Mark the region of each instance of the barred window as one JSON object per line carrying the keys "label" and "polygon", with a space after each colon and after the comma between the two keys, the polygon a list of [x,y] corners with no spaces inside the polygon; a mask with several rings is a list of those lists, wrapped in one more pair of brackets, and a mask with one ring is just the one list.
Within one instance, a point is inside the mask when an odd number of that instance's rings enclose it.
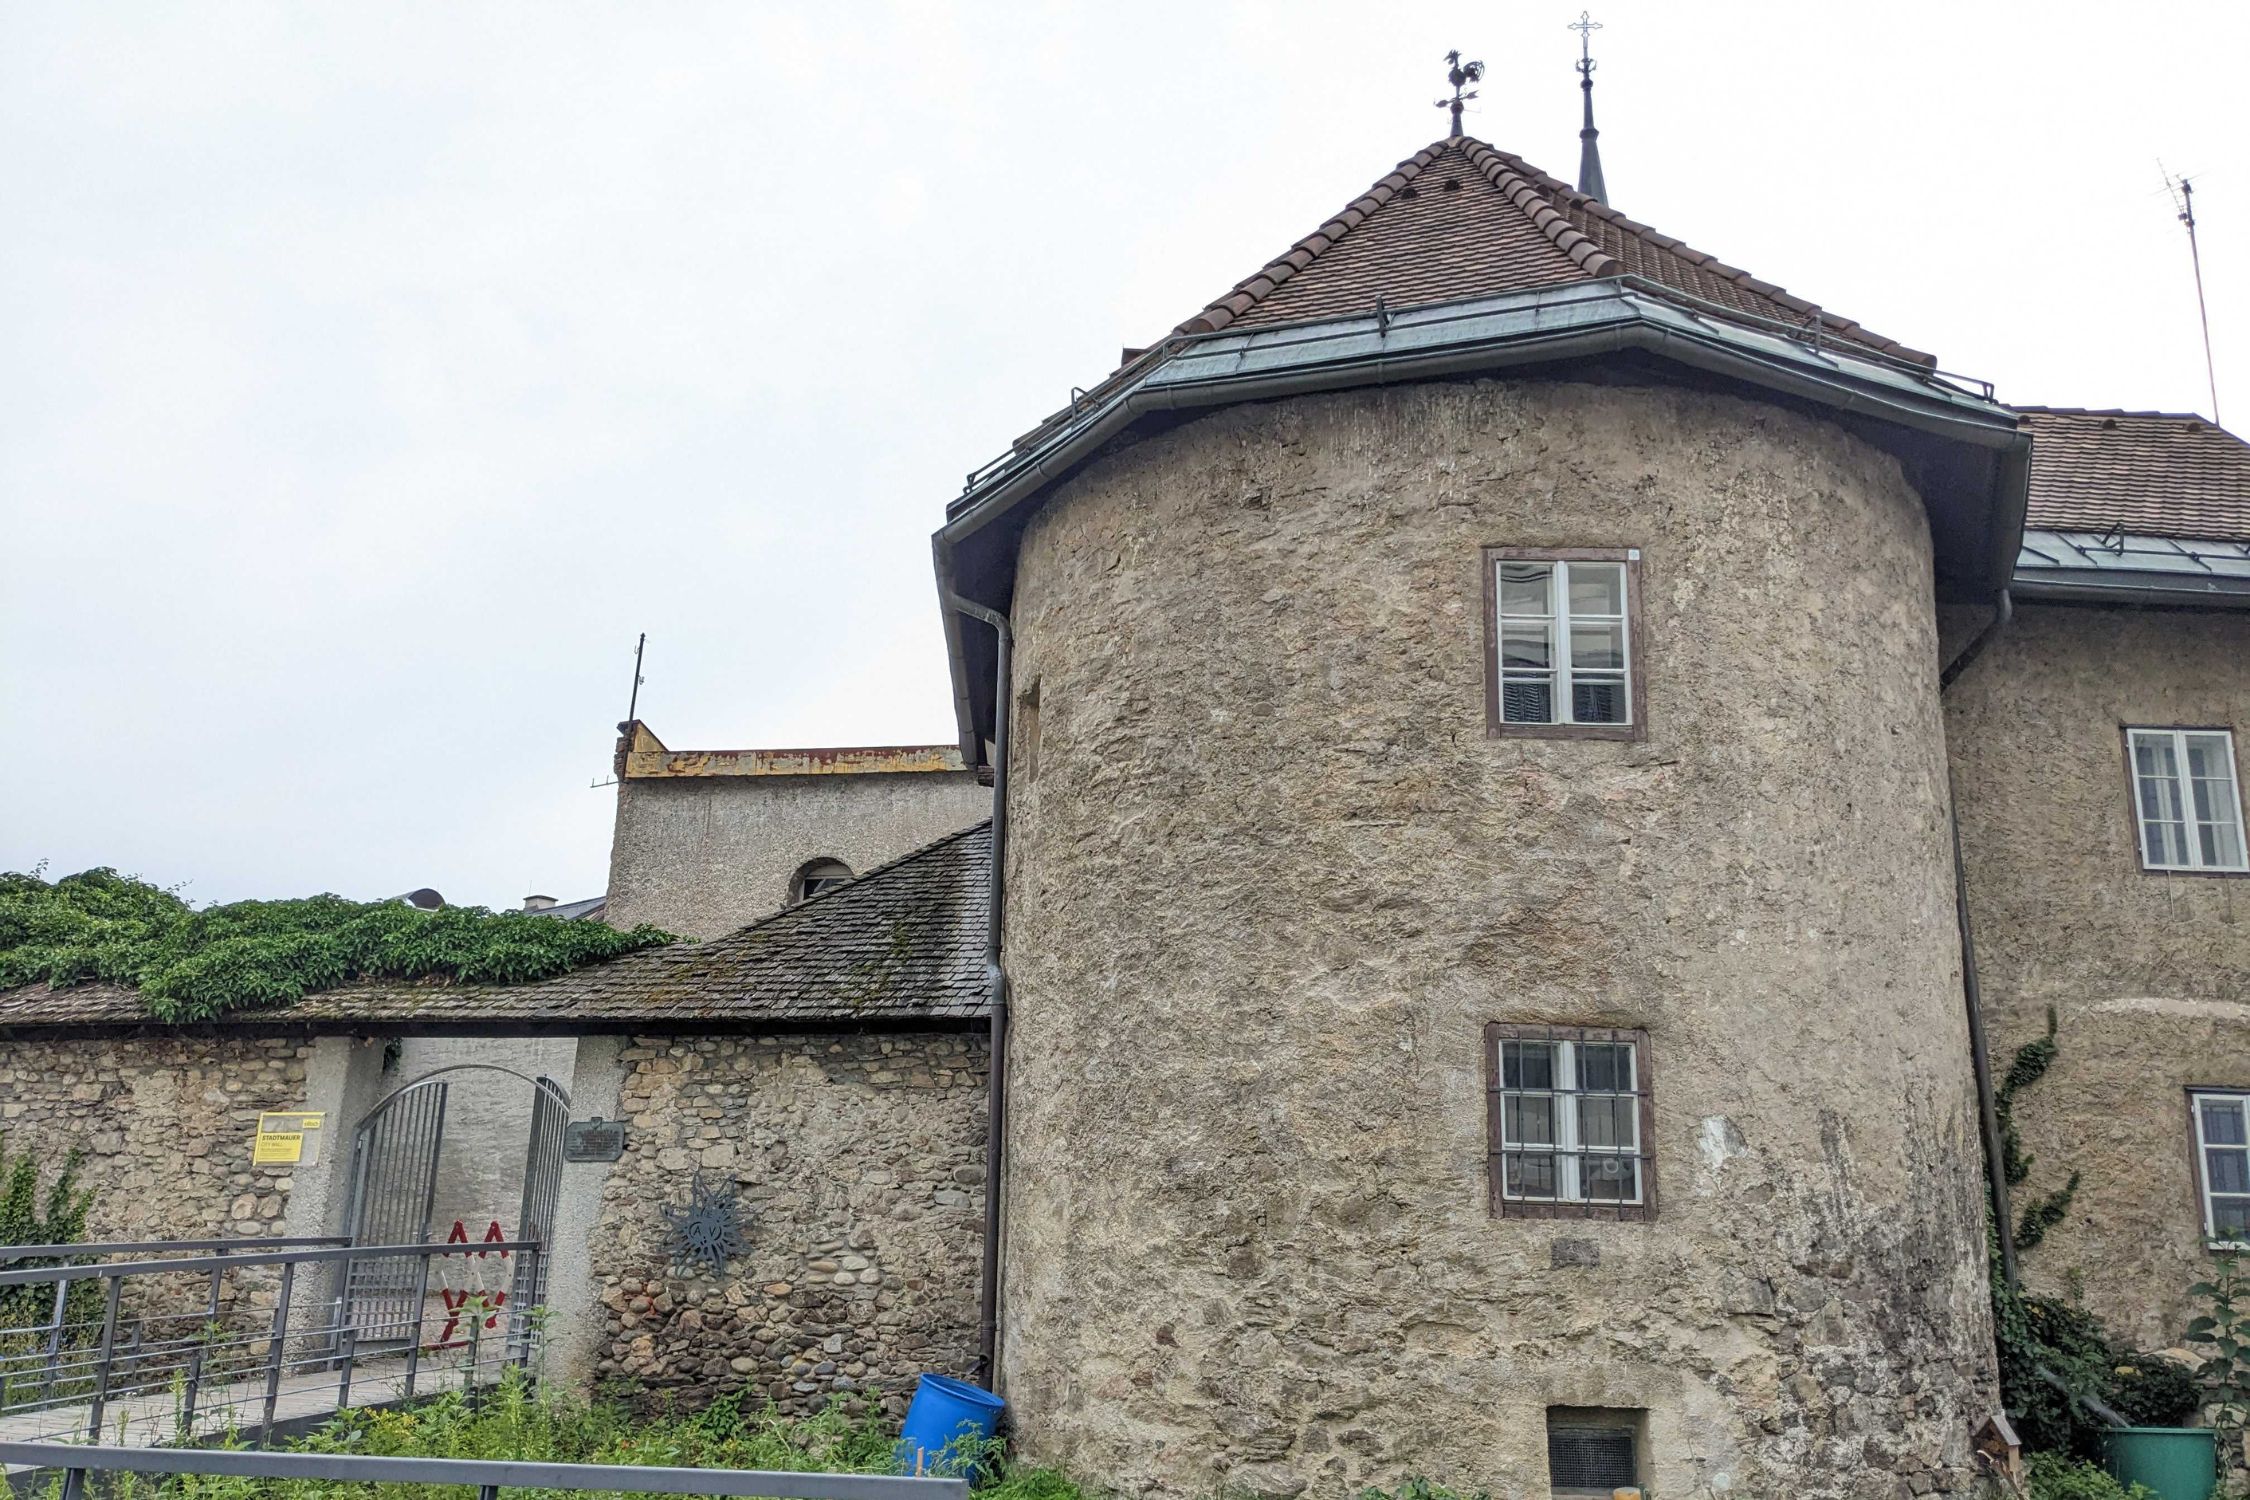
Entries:
{"label": "barred window", "polygon": [[1487,1028],[1490,1182],[1493,1211],[1506,1216],[1653,1218],[1655,1198],[1645,1032],[1526,1026],[1495,1023]]}
{"label": "barred window", "polygon": [[2190,1103],[2193,1114],[2199,1183],[2206,1239],[2213,1245],[2250,1250],[2250,1092],[2190,1091]]}
{"label": "barred window", "polygon": [[2129,728],[2126,732],[2143,867],[2152,871],[2235,873],[2248,872],[2232,734],[2218,729]]}
{"label": "barred window", "polygon": [[1559,549],[1543,552],[1512,548],[1487,548],[1488,727],[1493,734],[1633,738],[1640,718],[1637,648],[1637,549]]}

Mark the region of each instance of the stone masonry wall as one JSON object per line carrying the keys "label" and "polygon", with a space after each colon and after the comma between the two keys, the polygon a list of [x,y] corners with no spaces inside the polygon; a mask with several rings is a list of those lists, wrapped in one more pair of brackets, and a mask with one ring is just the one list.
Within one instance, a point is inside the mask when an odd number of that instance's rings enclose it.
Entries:
{"label": "stone masonry wall", "polygon": [[87,1229],[91,1239],[205,1238],[278,1233],[294,1179],[291,1168],[250,1165],[258,1112],[302,1107],[310,1044],[289,1039],[151,1035],[81,1040],[0,1040],[0,1136],[12,1152],[29,1147],[54,1164],[74,1150],[82,1152],[81,1181],[95,1193]]}
{"label": "stone masonry wall", "polygon": [[[1811,416],[1690,390],[1480,380],[1230,407],[1112,452],[1067,481],[1025,532],[1013,606],[1019,703],[1006,929],[1015,1000],[1001,1373],[1026,1451],[1128,1494],[1332,1495],[1417,1472],[1506,1495],[1545,1494],[1548,1407],[1642,1410],[1651,1493],[1834,1500],[1973,1493],[1966,1439],[1993,1399],[1978,1150],[1959,973],[1927,520],[1894,460]],[[1645,1224],[1492,1215],[1483,1030],[1491,1021],[1644,1028],[1650,1036],[1657,1216]],[[1647,738],[1637,742],[1486,737],[1482,546],[1641,548]]]}
{"label": "stone masonry wall", "polygon": [[[2250,878],[2149,873],[2141,869],[2122,731],[2127,726],[2225,726],[2235,730],[2239,763],[2250,717],[2250,618],[2234,612],[2025,605],[1947,695],[1948,735],[1960,801],[1967,875],[1995,1066],[2004,1072],[2015,1049],[2042,1034],[2049,1006],[2057,1012],[2059,1056],[2048,1078],[2020,1095],[2015,1118],[2035,1163],[2022,1197],[2049,1192],[2078,1170],[2083,1182],[2070,1214],[2022,1259],[2027,1283],[2038,1290],[2079,1295],[2114,1334],[2144,1348],[2174,1345],[2195,1311],[2185,1289],[2211,1269],[2202,1238],[2186,1089],[2192,1085],[2250,1089]],[[1948,620],[1948,637],[1965,638],[1990,616],[1976,610]]]}
{"label": "stone masonry wall", "polygon": [[[691,1406],[736,1389],[806,1412],[840,1399],[850,1409],[901,1412],[921,1371],[966,1375],[974,1361],[982,1229],[985,1050],[982,1037],[954,1032],[873,1035],[638,1039],[624,1051],[619,1113],[629,1124],[627,1154],[608,1175],[591,1254],[607,1331],[595,1369],[596,1387]],[[747,1246],[720,1277],[677,1275],[670,1264],[665,1207],[685,1203],[699,1172],[706,1183],[737,1190]]]}

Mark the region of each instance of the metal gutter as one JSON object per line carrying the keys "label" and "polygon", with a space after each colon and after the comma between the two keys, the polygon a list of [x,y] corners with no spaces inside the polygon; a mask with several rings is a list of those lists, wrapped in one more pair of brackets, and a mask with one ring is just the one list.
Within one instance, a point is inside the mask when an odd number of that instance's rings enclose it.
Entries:
{"label": "metal gutter", "polygon": [[[2005,1155],[1981,999],[1981,987],[1966,880],[1958,796],[1949,749],[1947,757],[1948,806],[1958,928],[1963,970],[1963,997],[1970,1036],[1972,1069],[1978,1101],[1988,1188],[2005,1285],[2012,1291],[2019,1283],[2011,1204],[2005,1170]],[[2014,615],[2009,589],[1996,592],[1994,617],[1940,673],[1940,696],[1981,656]]]}
{"label": "metal gutter", "polygon": [[2012,412],[1925,373],[1918,375],[1700,315],[1611,279],[1325,323],[1200,337],[1162,359],[1075,422],[1062,425],[1034,449],[1002,461],[950,507],[939,546],[956,544],[989,524],[1025,495],[1051,482],[1143,414],[1360,386],[1433,379],[1480,370],[1637,350],[1884,421],[2001,451],[2029,448]]}
{"label": "metal gutter", "polygon": [[2160,575],[2123,576],[2111,574],[2097,576],[2064,574],[2051,576],[2018,571],[2010,591],[2026,601],[2126,605],[2250,609],[2250,586],[2213,582],[2197,588]]}
{"label": "metal gutter", "polygon": [[987,1132],[977,1374],[988,1390],[996,1390],[997,1374],[1002,1179],[1006,1156],[1006,1073],[1009,982],[1001,954],[1008,825],[1008,770],[1012,697],[1012,627],[1006,615],[949,592],[944,598],[948,608],[987,624],[996,634],[991,850],[988,886],[986,965],[989,999]]}
{"label": "metal gutter", "polygon": [[2127,532],[2120,528],[2101,531],[2043,528],[2026,532],[2019,540],[2013,588],[2020,597],[2063,602],[2217,608],[2250,607],[2250,543],[2227,539],[2169,537]]}
{"label": "metal gutter", "polygon": [[[1991,502],[1981,581],[1995,590],[2009,584],[2021,534],[2030,441],[2013,411],[1930,370],[1697,311],[1691,298],[1651,295],[1636,278],[1610,278],[1324,322],[1175,338],[1130,366],[1088,400],[1083,411],[974,473],[932,539],[941,596],[963,597],[955,550],[1069,474],[1146,415],[1635,352],[1993,454]],[[974,758],[980,726],[957,611],[944,613],[957,716],[965,755]]]}

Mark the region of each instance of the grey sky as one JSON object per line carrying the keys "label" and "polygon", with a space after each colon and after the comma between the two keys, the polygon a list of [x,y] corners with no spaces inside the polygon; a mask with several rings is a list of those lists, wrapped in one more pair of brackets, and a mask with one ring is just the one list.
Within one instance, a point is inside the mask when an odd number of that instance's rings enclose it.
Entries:
{"label": "grey sky", "polygon": [[[10,0],[0,30],[0,867],[118,865],[207,900],[336,890],[366,898],[424,884],[486,904],[602,888],[613,793],[601,789],[638,630],[652,637],[642,714],[675,747],[915,742],[953,737],[926,538],[964,474],[1041,415],[1296,238],[1442,129],[1443,50],[1457,45],[1490,66],[1470,131],[1568,177],[1576,167],[1575,4],[634,5],[91,5]],[[2033,402],[2208,410],[2184,240],[2161,191],[2157,161],[2202,176],[2199,206],[2221,390],[2250,428],[2250,6],[2014,5],[1618,4],[1600,7],[1598,98],[1611,200],[1619,209]]]}

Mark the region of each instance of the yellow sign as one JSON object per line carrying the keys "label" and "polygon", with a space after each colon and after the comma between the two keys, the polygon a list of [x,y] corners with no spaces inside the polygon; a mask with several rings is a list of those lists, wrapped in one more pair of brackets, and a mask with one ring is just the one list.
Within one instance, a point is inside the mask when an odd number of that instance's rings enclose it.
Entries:
{"label": "yellow sign", "polygon": [[253,1164],[283,1164],[306,1165],[316,1164],[319,1158],[319,1144],[325,1121],[325,1112],[261,1112],[253,1150]]}

